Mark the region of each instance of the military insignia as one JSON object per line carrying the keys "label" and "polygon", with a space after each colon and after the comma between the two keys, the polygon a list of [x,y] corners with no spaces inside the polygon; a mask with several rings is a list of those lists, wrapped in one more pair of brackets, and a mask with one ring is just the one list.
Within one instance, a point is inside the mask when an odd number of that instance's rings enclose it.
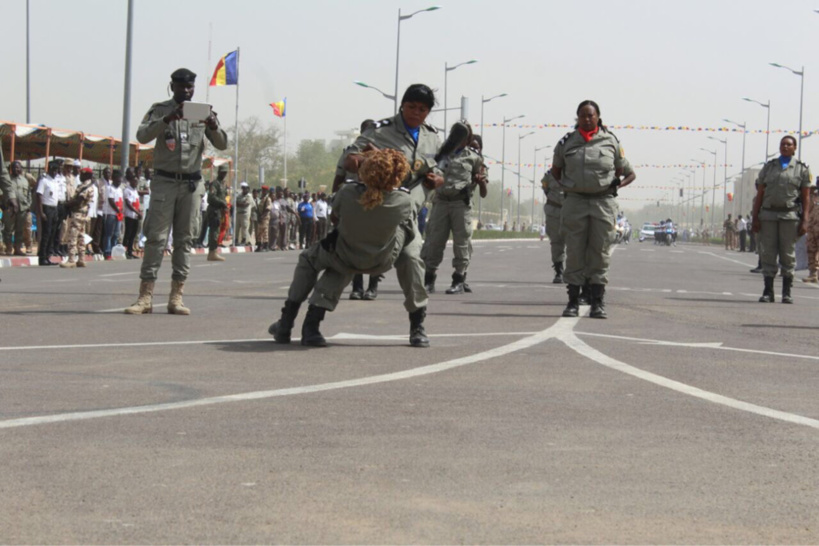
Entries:
{"label": "military insignia", "polygon": [[409,189],[403,186],[402,186],[398,188],[398,191],[402,191],[408,194],[412,193],[411,192]]}
{"label": "military insignia", "polygon": [[375,124],[375,128],[385,127],[391,125],[392,121],[388,118],[377,122]]}
{"label": "military insignia", "polygon": [[621,145],[619,149],[621,157],[625,157],[625,154],[624,149]]}
{"label": "military insignia", "polygon": [[423,160],[419,158],[420,159],[416,159],[414,163],[412,168],[413,172],[416,172],[422,168],[424,164]]}
{"label": "military insignia", "polygon": [[560,145],[562,145],[566,143],[566,142],[572,134],[571,132],[569,133],[568,133],[557,143]]}
{"label": "military insignia", "polygon": [[172,139],[166,139],[166,146],[168,150],[172,152],[175,151],[176,145],[176,143],[175,139],[170,138]]}

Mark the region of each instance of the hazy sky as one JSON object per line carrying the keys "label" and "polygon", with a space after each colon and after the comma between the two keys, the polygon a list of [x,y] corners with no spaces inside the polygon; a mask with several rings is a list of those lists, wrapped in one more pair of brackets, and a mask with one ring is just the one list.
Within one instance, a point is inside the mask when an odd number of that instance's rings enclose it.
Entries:
{"label": "hazy sky", "polygon": [[[196,100],[204,101],[207,84],[219,57],[240,46],[240,118],[254,115],[280,125],[267,103],[288,98],[288,147],[292,152],[300,138],[334,139],[334,131],[354,127],[363,119],[391,116],[392,104],[374,91],[354,86],[352,80],[362,80],[393,94],[398,8],[407,13],[439,3],[441,10],[419,14],[401,24],[400,95],[409,83],[424,82],[436,89],[442,106],[444,101],[444,66],[478,58],[479,62],[449,72],[449,105],[457,105],[461,94],[470,98],[470,122],[480,122],[481,95],[510,94],[485,105],[485,122],[499,124],[502,118],[525,114],[521,124],[573,123],[577,103],[589,97],[600,104],[604,122],[612,125],[724,127],[723,117],[748,123],[749,129],[765,129],[765,109],[741,100],[745,96],[772,102],[771,129],[798,129],[800,77],[767,64],[777,62],[798,69],[805,65],[804,130],[819,129],[819,66],[810,63],[819,42],[819,0],[690,0],[484,1],[302,0],[296,1],[134,0],[135,10],[131,136],[152,102],[164,100],[170,72],[185,66],[199,73]],[[31,0],[32,123],[121,137],[127,1],[123,0]],[[723,146],[698,132],[653,132],[622,129],[616,131],[633,165],[691,164],[691,159],[714,161],[701,147],[719,150],[719,162],[723,163]],[[25,0],[2,0],[4,76],[0,88],[0,120],[25,122]],[[633,208],[671,193],[654,187],[668,185],[681,169],[640,168],[635,189],[621,193],[623,206]],[[235,87],[210,88],[210,100],[224,125],[234,124]],[[536,133],[522,141],[522,163],[532,163],[534,147],[553,145],[567,130],[535,129]],[[742,135],[728,134],[728,175],[740,171]],[[765,135],[747,135],[747,165],[763,160]],[[485,129],[485,153],[500,158],[502,152],[500,127]],[[517,161],[518,137],[533,129],[507,128],[506,161]],[[805,140],[802,160],[819,165],[819,137]],[[208,65],[208,36],[213,23],[212,58]],[[770,151],[775,152],[780,135],[771,135]],[[433,114],[432,122],[443,125],[443,114]],[[493,180],[500,177],[499,166],[489,172]],[[506,185],[518,183],[507,171]]]}

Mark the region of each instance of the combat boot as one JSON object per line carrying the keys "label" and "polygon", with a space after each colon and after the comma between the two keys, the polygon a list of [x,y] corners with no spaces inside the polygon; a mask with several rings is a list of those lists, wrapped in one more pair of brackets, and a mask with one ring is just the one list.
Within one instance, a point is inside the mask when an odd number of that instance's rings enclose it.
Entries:
{"label": "combat boot", "polygon": [[76,263],[70,261],[66,261],[61,263],[58,265],[62,268],[74,268],[76,267]]}
{"label": "combat boot", "polygon": [[808,277],[803,278],[802,281],[806,283],[819,283],[819,275],[818,275],[816,270],[811,270]]}
{"label": "combat boot", "polygon": [[775,301],[774,286],[774,278],[766,276],[764,278],[764,290],[762,295],[759,299],[759,302],[768,303],[772,303]]}
{"label": "combat boot", "polygon": [[591,305],[590,316],[591,318],[606,319],[607,315],[605,309],[605,304],[604,300],[605,292],[605,285],[599,284],[593,284],[590,286],[591,292]]}
{"label": "combat boot", "polygon": [[282,309],[282,314],[280,319],[269,327],[268,331],[274,338],[277,343],[286,344],[291,343],[291,332],[301,304],[290,300],[286,300]]}
{"label": "combat boot", "polygon": [[185,307],[182,299],[183,293],[184,282],[175,280],[172,280],[171,289],[167,309],[169,314],[184,315],[190,315],[191,312],[189,308]]}
{"label": "combat boot", "polygon": [[426,314],[426,307],[422,307],[410,313],[409,312],[410,328],[410,334],[409,341],[411,346],[414,347],[424,348],[429,347],[430,341],[426,334],[425,329],[423,325]]}
{"label": "combat boot", "polygon": [[349,298],[351,300],[362,300],[364,295],[363,280],[363,275],[359,274],[355,274],[353,279],[351,292]]}
{"label": "combat boot", "polygon": [[581,288],[578,299],[579,305],[589,305],[591,300],[591,293],[590,286],[588,280]]}
{"label": "combat boot", "polygon": [[569,284],[567,290],[569,300],[567,305],[562,314],[563,317],[577,317],[579,313],[579,302],[580,286]]}
{"label": "combat boot", "polygon": [[220,255],[219,255],[217,250],[212,250],[208,252],[207,261],[212,261],[221,262],[225,261],[225,258]]}
{"label": "combat boot", "polygon": [[301,335],[301,345],[305,346],[320,347],[327,347],[327,342],[319,330],[319,326],[325,315],[326,309],[310,305],[303,323]]}
{"label": "combat boot", "polygon": [[791,304],[793,303],[793,299],[791,295],[791,290],[793,282],[793,277],[782,277],[782,297],[781,299],[782,303]]}
{"label": "combat boot", "polygon": [[79,268],[85,268],[87,264],[86,264],[84,259],[81,258],[80,257],[76,263],[76,267]]}
{"label": "combat boot", "polygon": [[124,310],[124,314],[131,314],[135,315],[142,314],[152,314],[152,299],[155,282],[142,280],[140,284],[139,295],[137,301],[132,306],[128,307]]}
{"label": "combat boot", "polygon": [[563,262],[554,262],[553,267],[555,272],[555,276],[553,280],[553,284],[563,284]]}
{"label": "combat boot", "polygon": [[437,277],[436,270],[429,270],[429,269],[425,271],[424,286],[427,293],[431,294],[435,293],[435,282]]}
{"label": "combat boot", "polygon": [[464,282],[465,280],[463,275],[456,272],[452,273],[452,284],[450,288],[446,289],[445,293],[450,295],[455,294],[460,294],[464,293]]}
{"label": "combat boot", "polygon": [[472,290],[470,286],[466,281],[467,276],[467,272],[464,272],[463,275],[464,280],[463,284],[464,292],[467,293],[472,293]]}
{"label": "combat boot", "polygon": [[375,300],[378,295],[378,288],[379,280],[378,276],[372,275],[374,276],[370,276],[367,290],[363,293],[363,300]]}

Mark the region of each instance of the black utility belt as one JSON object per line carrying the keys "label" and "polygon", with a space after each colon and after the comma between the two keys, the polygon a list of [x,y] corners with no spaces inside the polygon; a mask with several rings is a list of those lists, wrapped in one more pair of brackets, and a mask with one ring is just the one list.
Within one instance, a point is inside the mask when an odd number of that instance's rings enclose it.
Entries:
{"label": "black utility belt", "polygon": [[787,207],[777,207],[771,206],[773,207],[763,207],[762,209],[763,211],[782,212],[799,212],[799,206]]}
{"label": "black utility belt", "polygon": [[156,175],[175,180],[180,181],[196,181],[202,178],[201,171],[197,171],[192,173],[174,173],[166,171],[160,169],[156,169],[155,172]]}
{"label": "black utility belt", "polygon": [[450,201],[448,202],[457,201],[462,201],[469,198],[469,195],[464,192],[458,194],[450,196],[440,194],[436,193],[436,198],[443,201]]}
{"label": "black utility belt", "polygon": [[567,191],[566,196],[570,195],[579,197],[585,199],[597,199],[609,197],[614,195],[613,191],[609,188],[601,192],[591,193],[586,193]]}
{"label": "black utility belt", "polygon": [[562,203],[556,203],[547,199],[547,200],[546,204],[557,208],[562,208]]}

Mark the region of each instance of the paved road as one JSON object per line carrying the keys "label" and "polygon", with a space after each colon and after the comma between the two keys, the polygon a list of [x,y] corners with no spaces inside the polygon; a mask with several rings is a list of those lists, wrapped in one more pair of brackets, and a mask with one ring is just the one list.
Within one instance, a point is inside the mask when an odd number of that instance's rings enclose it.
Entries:
{"label": "paved road", "polygon": [[[566,289],[551,284],[547,242],[477,242],[470,279],[474,294],[459,296],[434,295],[427,322],[434,346],[426,351],[408,347],[408,321],[394,274],[389,275],[377,302],[343,302],[322,326],[331,348],[315,349],[271,344],[265,330],[278,314],[298,254],[235,255],[216,265],[196,256],[185,300],[195,313],[190,318],[157,314],[134,318],[117,312],[134,300],[138,263],[95,263],[83,271],[40,268],[3,270],[0,286],[0,458],[0,543],[819,543],[819,358],[816,351],[819,290],[797,282],[794,305],[758,304],[762,277],[748,273],[755,257],[711,247],[687,246],[668,248],[636,244],[616,249],[609,295],[609,320],[561,319]],[[163,303],[170,281],[166,263],[156,299]]]}

